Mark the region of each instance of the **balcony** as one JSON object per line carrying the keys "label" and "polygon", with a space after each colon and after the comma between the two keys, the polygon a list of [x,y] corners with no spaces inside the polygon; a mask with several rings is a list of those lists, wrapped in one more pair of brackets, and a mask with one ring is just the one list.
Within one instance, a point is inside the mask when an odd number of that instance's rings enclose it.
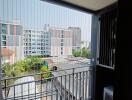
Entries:
{"label": "balcony", "polygon": [[[131,66],[130,60],[126,59],[127,61],[122,60],[122,54],[118,55],[120,49],[116,47],[121,42],[125,46],[123,50],[127,53],[124,58],[130,58],[130,51],[126,44],[129,44],[129,41],[123,41],[126,36],[126,40],[130,37],[127,32],[128,28],[119,28],[122,30],[124,29],[126,34],[122,36],[124,38],[120,38],[116,28],[118,24],[118,10],[117,6],[118,0],[108,0],[110,1],[102,0],[101,1],[95,0],[83,0],[60,0],[62,1],[54,0],[18,0],[0,0],[1,7],[0,12],[0,31],[7,36],[6,41],[4,40],[0,46],[0,50],[5,47],[8,49],[13,51],[14,53],[5,57],[11,65],[29,56],[37,56],[45,58],[48,57],[66,56],[70,58],[73,54],[75,57],[79,54],[82,58],[83,53],[82,52],[81,44],[82,39],[88,39],[87,33],[92,33],[90,41],[91,43],[89,47],[92,52],[90,56],[91,59],[89,63],[76,60],[69,60],[69,62],[61,62],[62,59],[56,59],[55,63],[51,64],[51,66],[58,66],[47,72],[38,72],[27,74],[20,76],[14,75],[14,77],[8,76],[4,78],[1,73],[3,61],[2,62],[0,58],[0,100],[41,100],[103,100],[103,90],[106,86],[110,86],[114,87],[114,93],[121,94],[118,88],[125,88],[119,86],[120,73],[120,69],[121,69],[123,77],[121,82],[125,84],[129,82],[127,79],[128,75],[124,75],[124,71],[131,73],[128,66]],[[47,36],[49,43],[45,45],[46,38],[44,35],[46,31]],[[130,95],[131,97],[131,94],[127,92],[124,92],[124,97]],[[31,48],[31,50],[23,50],[25,49],[22,47]],[[66,7],[59,8],[57,4],[61,5]],[[28,40],[22,42],[23,37]],[[61,37],[65,38],[64,41],[61,41]],[[26,41],[34,39],[38,41],[31,41]],[[49,48],[46,52],[43,48]],[[76,50],[75,55],[73,53],[74,48]],[[74,9],[79,10],[79,12],[74,11]],[[80,43],[74,46],[74,42],[76,43]],[[119,61],[114,59],[119,57]],[[64,36],[59,33],[63,32]],[[48,24],[44,28],[44,24]],[[27,42],[31,42],[28,46]],[[88,49],[84,49],[84,51],[88,51]],[[124,70],[124,66],[128,69]],[[55,5],[50,4],[55,2]],[[128,26],[126,22],[124,25]],[[115,85],[116,81],[119,83]],[[89,23],[89,17],[91,21]],[[75,33],[76,35],[70,35]],[[40,47],[37,48],[38,44]],[[118,79],[116,76],[117,73]],[[17,31],[20,29],[21,31]],[[44,39],[44,41],[40,40]],[[120,47],[122,48],[122,44]],[[85,58],[89,58],[88,56]],[[129,85],[127,88],[129,89]],[[20,66],[16,67],[19,68]],[[116,97],[119,98],[119,96]]]}
{"label": "balcony", "polygon": [[[43,78],[42,76],[47,73],[39,73],[28,75],[17,77],[6,78],[1,80],[2,85],[2,89],[3,95],[4,100],[41,100],[39,99],[44,100],[84,100],[90,98],[89,94],[88,94],[90,86],[88,85],[90,81],[90,68],[87,64],[86,66],[80,66],[82,67],[76,66],[74,68],[66,69],[62,69],[51,71],[52,76],[47,78]],[[13,85],[8,85],[9,82],[13,83],[11,84]]]}

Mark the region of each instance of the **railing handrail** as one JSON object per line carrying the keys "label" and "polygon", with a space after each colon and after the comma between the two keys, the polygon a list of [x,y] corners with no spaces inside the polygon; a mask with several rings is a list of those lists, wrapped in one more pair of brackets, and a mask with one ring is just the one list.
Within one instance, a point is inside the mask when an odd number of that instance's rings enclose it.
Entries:
{"label": "railing handrail", "polygon": [[[73,73],[69,74],[65,74],[63,75],[53,76],[48,78],[44,78],[37,80],[36,80],[25,82],[15,84],[4,87],[5,88],[13,87],[16,86],[20,85],[29,84],[34,82],[36,82],[34,83],[39,82],[50,79],[55,79],[60,77],[64,77],[66,75],[73,75]],[[91,71],[89,69],[88,70],[82,71],[81,72]],[[79,72],[74,72],[74,74],[81,73]]]}
{"label": "railing handrail", "polygon": [[[13,77],[10,77],[1,79],[1,81],[7,80],[20,78],[24,77],[37,75],[46,74],[46,72],[40,72],[42,73],[37,73],[25,75]],[[69,70],[74,69],[87,67],[91,67],[90,66],[88,63],[89,66],[84,66],[82,67],[83,66],[79,67],[74,68],[76,67],[73,68],[61,69],[53,71],[48,71],[51,72],[56,72]],[[90,70],[90,69],[89,68],[89,70]]]}

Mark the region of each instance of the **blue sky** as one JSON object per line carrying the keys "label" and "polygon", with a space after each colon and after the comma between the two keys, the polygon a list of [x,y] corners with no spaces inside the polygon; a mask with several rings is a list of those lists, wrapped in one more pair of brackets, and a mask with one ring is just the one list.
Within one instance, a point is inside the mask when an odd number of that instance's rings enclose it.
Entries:
{"label": "blue sky", "polygon": [[38,0],[0,0],[0,18],[3,22],[7,22],[7,21],[11,22],[14,20],[20,20],[21,24],[26,28],[39,29],[43,27],[45,25],[43,24],[48,24],[51,26],[55,27],[59,27],[66,28],[70,26],[76,27],[80,27],[82,32],[82,40],[85,40],[90,41],[91,39],[91,16],[92,15],[88,14],[64,7],[52,4]]}

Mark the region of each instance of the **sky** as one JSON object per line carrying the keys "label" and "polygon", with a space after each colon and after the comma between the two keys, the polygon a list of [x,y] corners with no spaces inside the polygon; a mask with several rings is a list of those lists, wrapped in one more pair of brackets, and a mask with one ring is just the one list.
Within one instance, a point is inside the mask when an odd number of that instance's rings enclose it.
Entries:
{"label": "sky", "polygon": [[72,27],[80,27],[81,29],[81,40],[84,41],[91,41],[91,15],[87,13],[82,12],[68,8],[53,4],[45,2],[38,0],[0,0],[0,20],[3,22],[12,22],[15,20],[19,21],[23,26],[24,28],[29,29],[35,29],[37,30],[42,29],[45,24],[49,24],[51,27],[55,27],[66,28],[71,26]]}

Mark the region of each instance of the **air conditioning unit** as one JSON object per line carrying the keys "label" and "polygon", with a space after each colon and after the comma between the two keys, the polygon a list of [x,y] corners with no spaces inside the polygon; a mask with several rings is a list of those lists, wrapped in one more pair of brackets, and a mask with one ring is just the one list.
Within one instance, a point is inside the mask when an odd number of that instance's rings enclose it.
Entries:
{"label": "air conditioning unit", "polygon": [[111,86],[106,86],[108,87],[104,87],[103,100],[113,100],[113,87]]}

